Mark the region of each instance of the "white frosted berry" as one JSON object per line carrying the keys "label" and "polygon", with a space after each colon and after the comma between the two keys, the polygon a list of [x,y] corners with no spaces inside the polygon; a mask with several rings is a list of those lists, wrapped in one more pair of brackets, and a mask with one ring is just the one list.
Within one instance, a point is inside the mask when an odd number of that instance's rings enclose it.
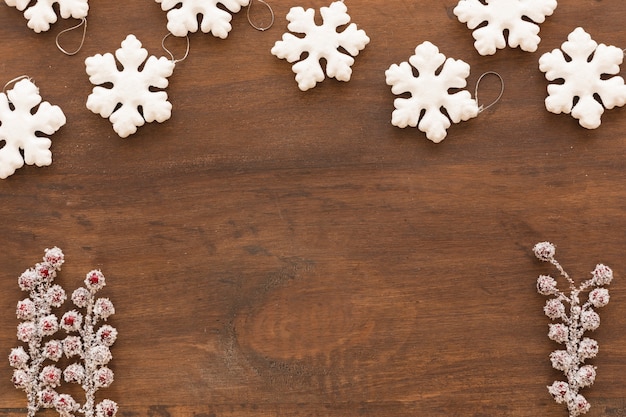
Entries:
{"label": "white frosted berry", "polygon": [[67,336],[62,342],[65,355],[69,358],[70,357],[77,356],[81,355],[83,345],[80,337],[76,336]]}
{"label": "white frosted berry", "polygon": [[34,290],[41,280],[40,277],[32,267],[22,273],[18,279],[18,284],[20,288],[24,291],[30,291]]}
{"label": "white frosted berry", "polygon": [[560,404],[564,402],[567,395],[569,391],[568,383],[561,381],[554,381],[552,385],[548,387],[548,391],[553,397],[556,402]]}
{"label": "white frosted berry", "polygon": [[40,378],[41,382],[45,385],[53,388],[59,386],[61,381],[61,377],[62,373],[60,369],[53,365],[48,365],[43,368],[40,374]]}
{"label": "white frosted berry", "polygon": [[101,289],[106,285],[106,281],[103,273],[99,270],[93,270],[86,274],[86,277],[84,281],[87,288],[93,291],[97,291]]}
{"label": "white frosted berry", "polygon": [[581,367],[578,371],[576,375],[576,380],[579,386],[584,387],[592,385],[594,383],[596,376],[596,368],[591,365],[586,365]]}
{"label": "white frosted berry", "polygon": [[597,354],[599,349],[597,341],[593,339],[585,337],[581,341],[579,345],[578,352],[581,358],[585,359],[594,358]]}
{"label": "white frosted berry", "polygon": [[566,371],[575,363],[575,359],[565,350],[558,350],[554,351],[550,354],[550,358],[553,368],[558,369],[556,370]]}
{"label": "white frosted berry", "polygon": [[93,311],[95,317],[105,320],[111,315],[115,314],[115,309],[111,301],[107,298],[100,298],[95,301]]}
{"label": "white frosted berry", "polygon": [[73,397],[68,394],[60,394],[55,400],[53,404],[55,409],[58,411],[61,416],[72,416],[74,412],[78,410],[80,406],[73,398]]}
{"label": "white frosted berry", "polygon": [[610,299],[609,291],[604,288],[596,288],[589,293],[589,300],[592,305],[597,308],[602,307],[607,305]]}
{"label": "white frosted berry", "polygon": [[67,297],[64,289],[59,285],[55,284],[49,288],[46,294],[46,298],[50,305],[54,307],[59,307],[63,304]]}
{"label": "white frosted berry", "polygon": [[112,355],[108,347],[103,345],[97,345],[90,348],[88,353],[89,359],[93,363],[97,365],[105,365],[112,359]]}
{"label": "white frosted berry", "polygon": [[86,307],[88,304],[91,296],[89,290],[83,287],[79,287],[73,292],[71,297],[72,301],[77,307],[82,308]]}
{"label": "white frosted berry", "polygon": [[20,369],[26,366],[30,357],[22,347],[18,347],[12,349],[9,355],[9,363],[11,367]]}
{"label": "white frosted berry", "polygon": [[537,258],[543,261],[549,261],[554,258],[555,253],[556,249],[554,245],[549,242],[545,241],[536,244],[533,248],[534,253]]}
{"label": "white frosted berry", "polygon": [[603,264],[597,264],[595,268],[592,272],[593,281],[594,285],[598,286],[609,285],[613,278],[613,272],[611,268]]}
{"label": "white frosted berry", "polygon": [[75,383],[82,384],[85,376],[85,370],[82,364],[74,363],[67,366],[63,373],[64,380],[69,383]]}
{"label": "white frosted berry", "polygon": [[109,399],[105,399],[98,404],[97,403],[96,410],[96,417],[113,417],[117,414],[118,408],[117,403]]}
{"label": "white frosted berry", "polygon": [[33,338],[37,336],[37,327],[34,322],[30,321],[26,321],[18,324],[17,331],[17,337],[19,341],[26,342],[30,342]]}
{"label": "white frosted berry", "polygon": [[83,319],[83,315],[75,310],[72,310],[67,312],[63,315],[61,319],[60,326],[67,332],[72,332],[77,331],[80,329]]}
{"label": "white frosted berry", "polygon": [[592,331],[597,329],[600,324],[600,317],[595,311],[591,310],[586,310],[581,313],[580,317],[580,321],[582,326],[584,330],[588,330]]}
{"label": "white frosted berry", "polygon": [[56,362],[62,357],[63,353],[63,345],[61,341],[57,340],[49,340],[44,346],[43,353],[44,357],[51,360]]}
{"label": "white frosted berry", "polygon": [[574,417],[587,413],[591,407],[589,403],[583,395],[579,394],[575,398],[572,405],[570,409],[570,414]]}
{"label": "white frosted berry", "polygon": [[114,373],[110,368],[106,367],[100,367],[96,372],[94,376],[94,382],[97,387],[106,387],[110,386],[114,379]]}
{"label": "white frosted berry", "polygon": [[32,383],[32,379],[27,371],[23,369],[16,369],[13,373],[11,380],[15,387],[19,389],[24,389],[28,387]]}
{"label": "white frosted berry", "polygon": [[537,290],[540,294],[545,295],[552,295],[558,292],[556,280],[550,276],[544,275],[539,275],[537,282]]}
{"label": "white frosted berry", "polygon": [[117,334],[118,334],[117,330],[113,327],[106,324],[102,326],[98,330],[96,334],[98,342],[106,346],[110,346],[114,344],[117,338]]}
{"label": "white frosted berry", "polygon": [[36,309],[35,303],[31,299],[27,298],[18,302],[16,310],[16,314],[18,319],[23,320],[30,320],[34,317]]}
{"label": "white frosted berry", "polygon": [[554,319],[562,318],[565,314],[565,307],[560,300],[555,298],[556,299],[551,299],[547,301],[544,307],[544,312],[549,318]]}
{"label": "white frosted berry", "polygon": [[569,337],[569,328],[565,325],[561,323],[555,324],[549,324],[549,331],[548,335],[550,339],[556,342],[561,343],[566,342]]}

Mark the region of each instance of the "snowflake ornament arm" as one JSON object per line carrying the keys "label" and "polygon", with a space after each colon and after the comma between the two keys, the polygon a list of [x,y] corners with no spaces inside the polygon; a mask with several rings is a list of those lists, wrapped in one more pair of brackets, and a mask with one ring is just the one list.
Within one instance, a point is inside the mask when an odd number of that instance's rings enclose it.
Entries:
{"label": "snowflake ornament arm", "polygon": [[[350,23],[350,17],[347,13],[347,7],[342,1],[335,1],[328,7],[323,7],[319,10],[323,20],[323,25],[316,25],[314,18],[315,14],[314,8],[305,10],[301,7],[292,7],[286,17],[289,22],[288,29],[295,33],[304,34],[304,37],[298,37],[290,33],[285,33],[280,41],[277,41],[271,50],[272,54],[291,63],[299,60],[304,52],[308,53],[307,57],[291,66],[300,90],[306,91],[325,79],[324,71],[320,64],[320,59],[325,59],[327,63],[326,70],[327,76],[342,81],[349,81],[352,73],[351,67],[354,62],[354,57],[369,43],[370,39],[363,30],[359,29],[352,22],[343,32],[337,32],[337,28]],[[348,54],[340,52],[337,48],[343,48]]]}
{"label": "snowflake ornament arm", "polygon": [[[507,43],[503,32],[508,31],[508,45],[514,48],[519,46],[523,51],[535,52],[540,42],[538,23],[544,22],[546,16],[550,16],[557,7],[557,0],[486,0],[486,4],[479,0],[460,0],[453,11],[461,23],[466,23],[468,28],[473,30],[474,44],[476,50],[482,55],[493,55],[497,49],[503,49]],[[482,23],[488,23],[482,27]]]}
{"label": "snowflake ornament arm", "polygon": [[[580,125],[588,129],[595,129],[601,125],[601,117],[605,108],[609,109],[626,104],[626,86],[622,77],[618,76],[606,78],[606,75],[614,75],[619,73],[624,54],[620,48],[595,43],[589,34],[579,27],[570,33],[567,41],[562,44],[561,49],[556,49],[550,52],[543,54],[539,60],[539,69],[544,72],[547,80],[552,81],[559,79],[565,80],[562,84],[548,84],[548,96],[545,100],[546,110],[556,114],[563,113],[570,114],[579,121]],[[595,99],[596,93],[600,100]]]}
{"label": "snowflake ornament arm", "polygon": [[[0,141],[4,140],[5,144],[0,150],[0,178],[4,179],[11,175],[25,163],[29,165],[46,166],[52,164],[52,154],[50,150],[51,142],[49,138],[37,136],[35,132],[40,132],[50,136],[66,123],[66,118],[60,107],[54,106],[47,102],[43,102],[36,85],[27,79],[19,80],[6,94],[0,92]],[[34,115],[31,111],[36,107],[38,107]],[[21,148],[24,152],[24,157],[20,152]]]}
{"label": "snowflake ornament arm", "polygon": [[[570,417],[576,417],[587,412],[590,408],[590,404],[583,395],[579,394],[580,389],[592,385],[596,377],[596,366],[585,364],[586,360],[595,357],[598,352],[598,344],[596,340],[584,336],[584,332],[596,330],[600,324],[600,317],[593,309],[603,307],[609,303],[609,291],[603,287],[609,285],[613,278],[612,269],[605,265],[599,263],[591,273],[591,277],[577,287],[572,279],[555,258],[555,246],[548,242],[540,242],[534,246],[533,251],[536,257],[542,261],[551,263],[568,283],[569,293],[560,290],[555,279],[548,275],[540,275],[537,280],[537,290],[540,294],[552,297],[545,303],[544,312],[549,319],[562,321],[549,324],[548,338],[563,345],[565,349],[555,350],[549,355],[553,368],[562,371],[568,381],[554,381],[547,389],[556,402],[567,406]],[[588,301],[582,303],[579,296],[588,291]],[[569,312],[565,305],[569,303]]]}
{"label": "snowflake ornament arm", "polygon": [[[387,84],[392,87],[392,93],[397,94],[411,93],[411,98],[398,98],[394,100],[395,109],[392,114],[392,125],[403,128],[408,126],[417,127],[426,134],[427,138],[436,143],[440,142],[447,136],[447,128],[451,125],[450,121],[457,123],[477,116],[479,110],[476,102],[468,91],[464,90],[450,94],[448,90],[454,88],[462,88],[466,86],[466,79],[470,72],[470,66],[463,61],[445,57],[436,46],[429,42],[425,42],[416,47],[414,55],[410,57],[408,63],[394,64],[385,72]],[[420,73],[417,77],[413,74],[412,66]],[[448,118],[440,109],[446,109]]]}
{"label": "snowflake ornament arm", "polygon": [[[172,75],[175,65],[174,61],[162,57],[158,58],[151,56],[146,60],[148,53],[134,35],[128,35],[114,55],[123,67],[123,71],[118,70],[113,55],[109,53],[103,55],[99,54],[85,59],[86,71],[92,84],[96,85],[87,100],[87,108],[93,112],[107,118],[112,122],[114,131],[123,139],[136,132],[138,128],[146,122],[156,121],[161,123],[169,119],[171,115],[171,104],[167,99],[167,93],[163,91],[151,91],[151,88],[165,88],[168,84],[168,77]],[[99,85],[112,82],[112,88],[106,88]],[[139,69],[143,63],[143,69]]]}
{"label": "snowflake ornament arm", "polygon": [[88,0],[38,0],[28,8],[32,1],[30,0],[5,0],[6,4],[24,12],[24,16],[28,21],[27,26],[38,33],[49,30],[51,24],[57,22],[57,16],[53,8],[54,3],[58,3],[59,7],[59,12],[62,18],[67,19],[71,17],[77,19],[81,19],[86,17],[89,9]]}
{"label": "snowflake ornament arm", "polygon": [[[214,36],[222,39],[226,39],[232,27],[230,23],[232,17],[229,11],[233,13],[239,12],[241,8],[248,5],[249,0],[156,0],[156,2],[161,4],[162,10],[167,11],[167,29],[175,36],[181,37],[186,35],[190,32],[194,33],[198,31],[198,21],[197,16],[200,15],[201,19],[200,29],[205,33],[210,33]],[[227,10],[224,10],[217,5],[220,4]]]}

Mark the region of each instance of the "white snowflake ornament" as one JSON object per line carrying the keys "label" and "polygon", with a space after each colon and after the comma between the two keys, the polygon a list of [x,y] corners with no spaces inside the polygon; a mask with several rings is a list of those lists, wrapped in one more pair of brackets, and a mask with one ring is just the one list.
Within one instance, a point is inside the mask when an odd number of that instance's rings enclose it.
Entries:
{"label": "white snowflake ornament", "polygon": [[[46,166],[52,164],[51,141],[48,137],[37,136],[37,131],[50,136],[66,123],[66,118],[60,107],[43,102],[36,85],[28,79],[22,79],[15,84],[13,88],[6,93],[0,93],[0,144],[5,145],[0,148],[0,179],[4,179],[11,175],[25,163],[29,165]],[[37,107],[36,112],[31,111]],[[23,158],[20,150],[23,150]]]}
{"label": "white snowflake ornament", "polygon": [[[109,119],[113,125],[113,129],[120,137],[125,138],[134,133],[146,122],[156,121],[162,123],[170,118],[172,106],[165,91],[152,91],[153,87],[162,89],[168,86],[168,77],[172,75],[176,62],[163,57],[158,58],[151,56],[146,60],[148,53],[137,38],[131,34],[121,44],[121,48],[115,51],[115,57],[111,53],[93,55],[85,60],[86,69],[90,82],[96,86],[88,97],[86,106],[91,111]],[[118,70],[115,59],[116,57],[124,69]],[[100,85],[111,82],[112,88],[107,88]]]}
{"label": "white snowflake ornament", "polygon": [[614,75],[619,73],[624,54],[620,48],[603,44],[598,45],[585,30],[579,27],[569,34],[568,39],[559,49],[543,54],[539,60],[539,69],[544,72],[547,80],[552,81],[559,79],[565,80],[562,84],[548,84],[548,95],[544,102],[547,110],[557,114],[563,113],[570,114],[579,121],[580,125],[588,129],[595,129],[601,125],[601,117],[605,108],[609,109],[626,104],[626,86],[622,77],[616,75],[607,79],[605,75]]}
{"label": "white snowflake ornament", "polygon": [[[289,22],[288,29],[293,32],[303,34],[305,37],[298,37],[286,32],[281,40],[276,42],[271,50],[272,54],[291,63],[299,60],[305,51],[308,55],[305,59],[294,64],[292,68],[299,88],[303,91],[315,87],[316,83],[323,81],[325,77],[324,72],[319,62],[322,58],[326,60],[326,74],[330,77],[342,81],[349,81],[352,73],[351,67],[354,62],[354,57],[369,43],[370,39],[363,30],[358,29],[353,22],[341,32],[337,32],[337,28],[350,23],[350,17],[347,13],[347,6],[341,1],[335,1],[328,7],[321,7],[320,12],[323,19],[322,25],[316,25],[314,18],[315,14],[314,8],[305,10],[301,7],[292,7],[286,17]],[[348,54],[340,52],[337,48],[343,48]]]}
{"label": "white snowflake ornament", "polygon": [[[427,138],[436,143],[440,142],[447,136],[447,128],[451,125],[450,121],[457,123],[478,116],[479,108],[476,101],[466,89],[449,94],[449,90],[455,88],[462,88],[466,86],[466,80],[470,72],[470,66],[463,61],[445,57],[434,44],[426,41],[416,47],[414,55],[409,58],[409,62],[403,62],[398,65],[394,64],[385,72],[387,85],[392,86],[392,92],[397,95],[408,93],[412,94],[410,98],[395,98],[394,103],[395,109],[392,114],[392,125],[402,128],[409,126],[416,127],[426,134]],[[417,69],[419,76],[414,75],[413,68]],[[442,108],[447,112],[447,116],[443,113]]]}
{"label": "white snowflake ornament", "polygon": [[544,22],[546,17],[551,15],[557,6],[557,0],[460,0],[453,11],[460,22],[466,23],[469,29],[473,31],[475,49],[482,55],[493,55],[497,49],[503,49],[507,43],[503,33],[508,30],[508,43],[510,47],[514,48],[519,46],[523,51],[535,52],[540,41],[538,24]]}
{"label": "white snowflake ornament", "polygon": [[[161,5],[162,10],[167,11],[167,29],[175,36],[181,37],[185,36],[190,32],[194,33],[198,31],[198,16],[201,16],[201,20],[200,29],[205,33],[210,33],[214,36],[223,39],[227,38],[228,34],[232,28],[230,22],[232,17],[229,11],[233,13],[239,12],[241,8],[247,6],[250,0],[154,0]],[[223,8],[219,7],[220,4]]]}
{"label": "white snowflake ornament", "polygon": [[38,33],[49,30],[51,24],[57,22],[57,15],[53,7],[56,2],[59,7],[59,13],[63,19],[73,18],[78,19],[82,19],[86,17],[89,9],[88,0],[36,0],[33,4],[33,0],[4,0],[8,6],[15,7],[19,10],[24,12],[24,16],[28,21],[27,26]]}

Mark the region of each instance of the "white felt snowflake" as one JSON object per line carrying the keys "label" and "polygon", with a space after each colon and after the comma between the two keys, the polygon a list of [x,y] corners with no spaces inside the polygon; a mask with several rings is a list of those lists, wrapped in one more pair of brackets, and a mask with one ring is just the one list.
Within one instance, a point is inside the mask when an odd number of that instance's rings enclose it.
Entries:
{"label": "white felt snowflake", "polygon": [[[168,11],[167,16],[168,21],[167,28],[174,36],[184,37],[190,32],[197,32],[198,28],[198,15],[202,16],[200,28],[205,33],[211,33],[215,36],[223,39],[227,38],[228,34],[232,28],[230,23],[232,16],[228,11],[235,13],[240,11],[241,7],[247,6],[250,0],[156,0],[156,2],[161,4],[162,10]],[[217,5],[222,5],[227,11]]]}
{"label": "white felt snowflake", "polygon": [[503,49],[507,42],[504,36],[504,31],[508,31],[508,45],[514,48],[519,46],[523,51],[535,52],[540,42],[538,23],[544,22],[546,16],[550,16],[557,7],[557,0],[460,0],[453,11],[461,23],[466,23],[469,29],[473,30],[473,36],[475,40],[474,46],[480,55],[493,55],[497,49]]}
{"label": "white felt snowflake", "polygon": [[81,19],[86,17],[89,9],[88,0],[36,0],[33,5],[33,0],[4,0],[8,6],[16,7],[19,11],[24,11],[24,16],[28,21],[27,26],[38,33],[49,30],[51,24],[57,22],[57,16],[52,6],[57,3],[59,7],[59,12],[62,18],[67,19],[71,17],[77,19]]}
{"label": "white felt snowflake", "polygon": [[[335,1],[328,7],[321,7],[320,12],[324,24],[317,26],[314,20],[315,10],[310,8],[305,11],[302,7],[292,7],[286,17],[289,22],[288,29],[293,32],[306,35],[302,37],[297,37],[289,33],[284,34],[281,41],[277,41],[271,50],[272,54],[291,63],[300,60],[302,54],[306,52],[309,56],[293,65],[292,69],[296,76],[299,88],[303,91],[310,89],[325,78],[323,70],[319,62],[322,58],[327,61],[326,70],[327,75],[341,81],[349,81],[352,73],[353,57],[369,43],[370,39],[363,30],[358,29],[353,22],[341,32],[337,32],[337,28],[347,24],[350,20],[346,5],[340,1]],[[348,54],[340,52],[337,48],[343,48]]]}
{"label": "white felt snowflake", "polygon": [[[43,102],[36,85],[26,78],[15,84],[13,88],[6,93],[0,93],[0,146],[0,174],[0,178],[4,179],[11,175],[25,163],[30,165],[45,166],[52,164],[51,141],[48,137],[37,136],[37,131],[50,136],[66,123],[66,118],[60,107]],[[38,106],[37,110],[33,114],[32,110]],[[21,153],[20,149],[23,149],[24,157]]]}
{"label": "white felt snowflake", "polygon": [[[121,48],[115,52],[115,56],[123,67],[122,71],[118,70],[114,56],[110,53],[88,57],[85,61],[87,74],[91,83],[96,85],[87,100],[87,108],[112,122],[114,131],[123,139],[136,132],[137,128],[148,122],[156,121],[161,123],[170,118],[172,105],[167,99],[167,93],[163,91],[152,91],[153,88],[165,88],[168,84],[168,77],[172,75],[175,65],[174,61],[162,57],[158,58],[151,56],[146,60],[148,53],[137,38],[131,34],[121,43]],[[105,88],[100,84],[111,83],[112,88]]]}
{"label": "white felt snowflake", "polygon": [[[466,87],[466,80],[470,72],[470,66],[463,61],[444,57],[435,45],[427,41],[416,47],[414,55],[409,58],[409,62],[403,62],[399,65],[394,64],[385,72],[387,85],[392,86],[392,92],[397,95],[411,92],[411,98],[395,98],[394,103],[395,109],[392,114],[392,125],[403,128],[418,126],[419,130],[426,133],[427,138],[436,143],[441,142],[446,136],[450,121],[457,123],[477,116],[479,109],[476,102],[467,90],[462,90],[450,94],[448,90]],[[419,75],[415,77],[412,66],[417,70]],[[443,113],[442,108],[446,110],[447,116]]]}
{"label": "white felt snowflake", "polygon": [[567,41],[562,44],[561,49],[556,49],[542,55],[539,61],[539,68],[550,82],[559,78],[565,81],[561,84],[548,84],[548,96],[545,100],[546,109],[555,114],[563,113],[570,114],[579,121],[580,125],[588,129],[594,129],[600,126],[604,108],[609,109],[626,104],[626,88],[623,77],[617,76],[608,78],[605,76],[619,73],[624,54],[620,48],[603,44],[598,44],[580,26],[569,34]]}

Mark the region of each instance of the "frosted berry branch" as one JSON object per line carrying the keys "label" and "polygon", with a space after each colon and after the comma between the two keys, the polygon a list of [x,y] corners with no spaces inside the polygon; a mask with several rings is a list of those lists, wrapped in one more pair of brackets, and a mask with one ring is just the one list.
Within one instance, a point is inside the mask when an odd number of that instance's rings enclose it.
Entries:
{"label": "frosted berry branch", "polygon": [[[109,298],[96,298],[94,294],[105,286],[105,276],[98,270],[89,271],[85,280],[86,288],[81,287],[74,291],[71,298],[76,307],[87,310],[84,315],[76,310],[67,311],[59,321],[52,308],[60,307],[67,298],[63,287],[52,283],[64,260],[63,252],[57,247],[45,251],[44,261],[27,270],[19,277],[18,282],[21,289],[29,292],[29,297],[18,302],[16,311],[18,319],[23,320],[17,327],[17,336],[19,340],[28,344],[28,352],[21,346],[12,349],[8,359],[14,370],[12,380],[16,388],[23,389],[27,393],[28,417],[34,416],[40,408],[54,408],[62,417],[69,417],[78,412],[87,417],[115,417],[118,408],[116,402],[106,399],[94,406],[96,391],[113,383],[113,372],[106,366],[112,357],[109,347],[116,341],[117,330],[110,325],[100,323],[116,312]],[[57,393],[63,379],[68,383],[80,383],[85,393],[85,402],[82,406],[70,395]],[[63,371],[56,365],[64,354],[67,358],[77,357],[81,360],[68,365]],[[52,338],[61,327],[68,335],[63,340]]]}
{"label": "frosted berry branch", "polygon": [[[117,404],[111,400],[105,399],[94,408],[96,390],[112,385],[114,375],[112,370],[106,366],[112,358],[109,347],[114,343],[117,337],[117,329],[107,324],[103,324],[96,330],[97,323],[104,321],[115,312],[114,306],[108,298],[96,298],[96,293],[105,286],[105,278],[100,270],[92,270],[85,276],[85,287],[80,287],[72,293],[71,299],[75,306],[86,310],[84,317],[77,310],[72,310],[65,313],[61,320],[61,327],[69,334],[66,338],[72,347],[67,353],[67,356],[79,356],[83,363],[73,363],[64,370],[64,378],[66,382],[81,384],[86,396],[85,403],[80,409],[85,417],[112,417],[117,412]],[[61,415],[69,415],[78,407],[69,401],[65,410],[68,414],[59,411]],[[78,332],[79,336],[70,334]]]}
{"label": "frosted berry branch", "polygon": [[42,366],[46,360],[56,362],[62,356],[62,346],[58,340],[48,340],[44,345],[44,339],[54,335],[58,330],[58,319],[52,312],[52,308],[61,306],[67,297],[62,287],[53,283],[55,277],[64,262],[64,256],[61,250],[56,247],[52,249],[46,249],[43,261],[28,269],[18,277],[18,285],[24,291],[28,291],[29,297],[18,302],[16,312],[17,318],[23,321],[17,326],[17,339],[27,344],[28,353],[22,345],[12,349],[9,358],[10,365],[14,368],[12,380],[16,388],[24,390],[27,396],[28,410],[28,416],[32,417],[42,407],[50,408],[58,395],[54,389],[60,384],[61,370],[52,364]]}
{"label": "frosted berry branch", "polygon": [[[555,258],[555,246],[548,242],[539,242],[533,248],[535,256],[542,261],[551,263],[568,283],[568,293],[559,289],[556,280],[548,275],[540,275],[537,280],[537,290],[541,295],[551,296],[544,306],[544,313],[553,321],[560,320],[560,322],[549,324],[548,338],[563,345],[566,349],[556,350],[549,355],[553,368],[563,372],[568,381],[555,381],[547,388],[557,403],[567,405],[570,417],[575,417],[585,413],[590,409],[590,404],[583,395],[579,394],[580,389],[592,385],[596,376],[596,367],[585,363],[587,359],[594,358],[598,352],[598,344],[596,340],[584,336],[584,332],[596,330],[600,324],[600,317],[593,309],[605,306],[609,301],[609,292],[604,286],[609,285],[613,278],[613,271],[607,265],[597,264],[591,274],[592,276],[577,287],[575,283]],[[581,303],[580,295],[589,290],[587,302]],[[569,311],[567,311],[565,304],[569,304]]]}

